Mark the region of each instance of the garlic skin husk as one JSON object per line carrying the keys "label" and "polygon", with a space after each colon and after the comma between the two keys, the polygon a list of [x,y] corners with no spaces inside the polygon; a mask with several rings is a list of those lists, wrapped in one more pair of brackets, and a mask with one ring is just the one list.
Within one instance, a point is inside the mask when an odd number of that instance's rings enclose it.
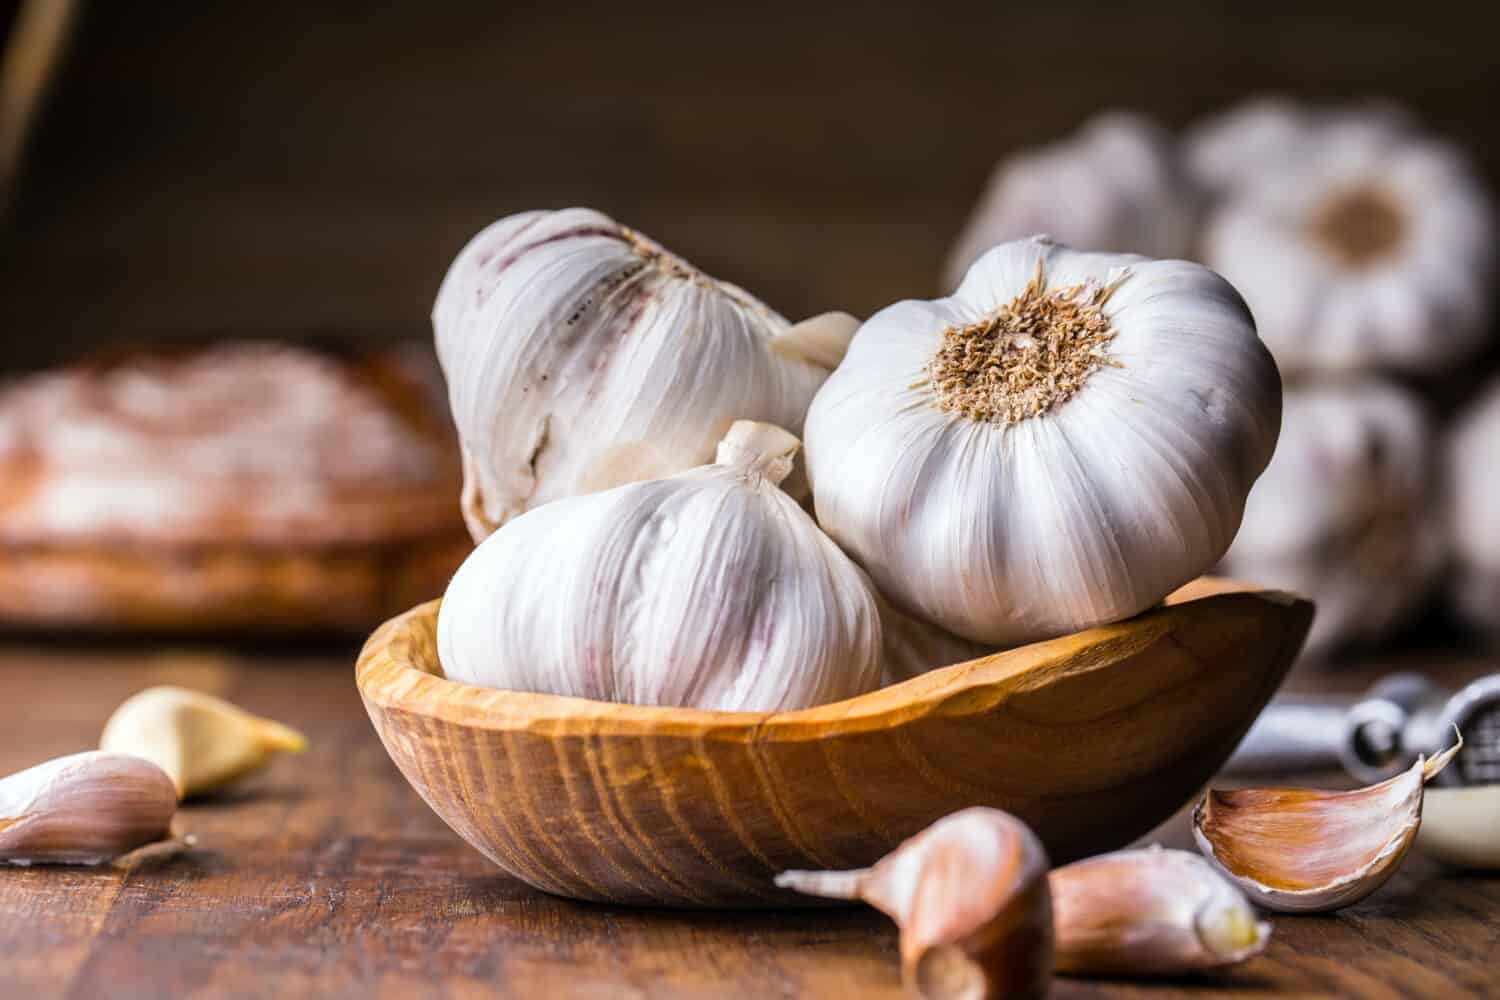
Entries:
{"label": "garlic skin husk", "polygon": [[1429,759],[1419,758],[1409,770],[1383,782],[1353,791],[1335,792],[1288,788],[1209,791],[1193,812],[1193,833],[1201,853],[1257,905],[1278,912],[1328,912],[1354,904],[1374,892],[1394,874],[1415,840],[1422,818],[1425,783],[1442,770],[1463,745],[1461,740],[1453,747]]}
{"label": "garlic skin husk", "polygon": [[1106,111],[1089,118],[1075,132],[1054,143],[1013,155],[998,164],[944,265],[944,288],[956,288],[973,262],[994,245],[1044,232],[1078,249],[1138,253],[1167,259],[1186,256],[1191,246],[1196,207],[1178,159],[1176,145],[1165,129],[1145,116],[1127,111]]}
{"label": "garlic skin husk", "polygon": [[438,355],[448,382],[450,405],[464,455],[463,513],[476,542],[525,510],[559,499],[694,468],[711,460],[715,446],[736,418],[769,421],[799,433],[810,398],[838,360],[856,322],[843,314],[827,314],[795,327],[744,290],[705,275],[643,236],[590,209],[524,212],[498,221],[477,234],[454,259],[431,312]]}
{"label": "garlic skin husk", "polygon": [[1319,605],[1303,654],[1310,659],[1324,658],[1341,646],[1376,641],[1405,623],[1430,591],[1444,558],[1444,532],[1434,493],[1433,440],[1429,422],[1419,402],[1406,390],[1376,378],[1290,385],[1286,393],[1280,442],[1271,464],[1252,490],[1241,528],[1222,565],[1228,574],[1310,597]]}
{"label": "garlic skin husk", "polygon": [[903,979],[910,993],[928,1000],[1042,997],[1050,986],[1053,958],[1053,921],[1045,850],[1032,832],[1019,820],[999,810],[975,807],[951,814],[909,839],[870,868],[847,871],[786,871],[776,877],[777,886],[827,898],[861,900],[889,915],[899,928]]}
{"label": "garlic skin husk", "polygon": [[1265,950],[1271,925],[1257,919],[1255,910],[1240,891],[1197,854],[1155,846],[1100,855],[1055,869],[1049,876],[1056,933],[1056,969],[1060,974],[1086,976],[1169,976],[1235,965]]}
{"label": "garlic skin husk", "polygon": [[172,780],[153,763],[130,755],[92,751],[56,758],[0,780],[0,864],[103,864],[140,847],[166,838],[179,801]]}
{"label": "garlic skin husk", "polygon": [[307,747],[303,734],[274,721],[253,715],[220,698],[176,686],[157,686],[140,691],[121,704],[109,718],[101,735],[100,750],[130,754],[152,762],[169,775],[182,798],[213,792],[264,767],[276,752],[300,753]]}
{"label": "garlic skin husk", "polygon": [[792,434],[771,425],[740,421],[720,445],[716,463],[663,479],[635,483],[538,507],[509,523],[480,545],[454,576],[438,614],[439,657],[447,678],[476,685],[644,705],[754,711],[796,710],[866,693],[880,684],[882,634],[874,590],[858,567],[819,529],[807,512],[777,486],[789,474],[799,442]]}
{"label": "garlic skin husk", "polygon": [[[868,571],[885,597],[900,610],[976,643],[1006,647],[1136,615],[1216,564],[1235,535],[1249,488],[1271,457],[1280,419],[1280,378],[1241,299],[1223,279],[1195,263],[1073,251],[1042,236],[997,246],[975,263],[955,295],[941,300],[899,302],[860,326],[845,360],[816,396],[807,419],[806,456],[819,524]],[[951,375],[952,358],[970,331],[1003,327],[991,343],[1008,345],[998,367],[981,370],[1017,380],[998,389]],[[1101,345],[1067,334],[1061,319],[1073,308],[1094,316],[1113,337]],[[1050,337],[1060,368],[1072,363],[1073,392],[1045,368]],[[1041,325],[1011,334],[1005,311]],[[978,417],[942,406],[978,405]]]}
{"label": "garlic skin husk", "polygon": [[1458,149],[1413,127],[1405,116],[1377,109],[1313,114],[1279,164],[1263,164],[1222,198],[1205,223],[1201,258],[1235,284],[1252,308],[1262,335],[1284,371],[1390,370],[1418,374],[1438,372],[1470,355],[1482,343],[1491,319],[1490,281],[1495,268],[1495,208],[1472,162]]}
{"label": "garlic skin husk", "polygon": [[1423,854],[1447,865],[1458,868],[1491,871],[1500,870],[1500,784],[1458,788],[1436,787],[1425,790],[1422,821],[1417,834],[1415,846]]}
{"label": "garlic skin husk", "polygon": [[1445,443],[1444,451],[1449,547],[1455,562],[1448,593],[1459,614],[1470,624],[1490,632],[1500,632],[1500,517],[1496,516],[1493,471],[1500,458],[1500,382],[1495,382],[1461,415]]}

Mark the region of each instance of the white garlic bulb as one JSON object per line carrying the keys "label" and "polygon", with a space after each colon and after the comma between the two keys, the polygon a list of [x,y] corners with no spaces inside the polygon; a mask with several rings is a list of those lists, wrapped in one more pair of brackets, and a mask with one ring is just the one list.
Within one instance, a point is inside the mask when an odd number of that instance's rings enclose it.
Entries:
{"label": "white garlic bulb", "polygon": [[1450,594],[1459,613],[1471,623],[1487,630],[1500,630],[1500,505],[1496,499],[1494,471],[1500,460],[1500,381],[1492,385],[1460,418],[1445,447],[1450,545],[1456,565]]}
{"label": "white garlic bulb", "polygon": [[[1296,117],[1267,161],[1231,189],[1205,225],[1203,259],[1233,282],[1251,305],[1262,336],[1284,370],[1386,368],[1411,372],[1436,372],[1473,351],[1488,329],[1495,234],[1494,209],[1470,162],[1456,148],[1416,131],[1404,116],[1384,108]],[[1221,155],[1234,147],[1227,134]],[[1211,145],[1198,150],[1205,160]]]}
{"label": "white garlic bulb", "polygon": [[859,328],[844,362],[815,397],[806,422],[807,465],[820,523],[871,574],[882,593],[901,609],[972,641],[1009,646],[1135,615],[1216,563],[1234,536],[1248,491],[1274,449],[1280,412],[1279,375],[1237,293],[1217,275],[1194,263],[1074,251],[1041,237],[1000,245],[975,263],[954,296],[929,302],[905,301],[883,310]]}
{"label": "white garlic bulb", "polygon": [[466,467],[463,509],[476,541],[513,517],[545,502],[702,465],[735,419],[766,420],[799,432],[808,401],[839,358],[856,323],[841,314],[822,315],[796,327],[738,287],[710,278],[641,235],[590,209],[526,212],[497,221],[474,237],[450,266],[431,315]]}
{"label": "white garlic bulb", "polygon": [[1406,392],[1378,379],[1291,386],[1286,394],[1281,438],[1273,461],[1250,495],[1241,529],[1223,564],[1228,573],[1312,597],[1319,606],[1305,649],[1314,658],[1350,641],[1374,641],[1402,623],[1429,589],[1442,558],[1441,518],[1435,513],[1430,461],[1431,433],[1421,407]]}
{"label": "white garlic bulb", "polygon": [[1188,253],[1196,207],[1179,165],[1171,136],[1154,122],[1138,114],[1116,111],[1096,115],[1063,140],[1013,156],[999,163],[949,257],[944,273],[945,287],[955,288],[971,264],[983,253],[999,243],[1044,232],[1078,249],[1140,253],[1155,257],[1177,258]]}
{"label": "white garlic bulb", "polygon": [[484,686],[645,705],[764,711],[804,708],[869,692],[880,683],[881,631],[875,596],[862,572],[778,485],[789,474],[799,442],[790,433],[771,425],[740,421],[720,444],[715,465],[542,505],[511,521],[480,545],[454,576],[438,615],[439,657],[448,678]]}

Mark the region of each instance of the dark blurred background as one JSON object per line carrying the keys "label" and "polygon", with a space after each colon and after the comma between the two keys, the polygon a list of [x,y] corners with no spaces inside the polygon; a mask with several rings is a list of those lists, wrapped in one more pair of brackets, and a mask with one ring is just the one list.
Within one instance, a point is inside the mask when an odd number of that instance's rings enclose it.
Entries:
{"label": "dark blurred background", "polygon": [[[935,293],[941,259],[997,158],[1063,134],[1100,107],[1135,107],[1176,127],[1252,92],[1336,98],[1386,94],[1410,105],[1427,125],[1469,147],[1493,187],[1500,187],[1500,131],[1494,125],[1500,89],[1500,5],[1289,5],[1054,3],[1036,9],[990,3],[777,3],[737,11],[674,4],[82,3],[62,65],[40,114],[0,239],[0,369],[25,368],[70,357],[92,344],[228,333],[424,335],[431,298],[452,255],[482,224],[519,209],[588,204],[644,230],[712,273],[745,285],[791,317],[836,307],[863,314],[901,297]],[[0,1],[0,24],[12,21],[17,4]]]}

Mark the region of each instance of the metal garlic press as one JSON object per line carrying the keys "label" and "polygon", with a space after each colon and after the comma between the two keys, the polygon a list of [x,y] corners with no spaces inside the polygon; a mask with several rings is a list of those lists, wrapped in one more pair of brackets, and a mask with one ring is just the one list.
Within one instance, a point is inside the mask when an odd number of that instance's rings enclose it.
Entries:
{"label": "metal garlic press", "polygon": [[1482,677],[1454,693],[1442,690],[1421,674],[1403,673],[1384,678],[1358,700],[1285,696],[1274,699],[1248,733],[1225,768],[1229,773],[1250,774],[1305,771],[1340,766],[1366,784],[1384,780],[1410,767],[1420,753],[1429,756],[1452,745],[1456,726],[1465,744],[1453,762],[1433,780],[1438,784],[1469,785],[1500,783],[1500,673]]}

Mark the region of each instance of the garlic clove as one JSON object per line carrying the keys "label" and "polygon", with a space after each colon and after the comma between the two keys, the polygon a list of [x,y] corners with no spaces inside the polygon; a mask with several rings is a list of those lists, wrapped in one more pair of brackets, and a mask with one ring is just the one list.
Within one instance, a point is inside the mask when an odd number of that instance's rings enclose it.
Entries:
{"label": "garlic clove", "polygon": [[102,864],[166,836],[177,805],[176,790],[169,776],[152,762],[124,754],[90,751],[48,761],[0,780],[0,862],[22,865],[37,863],[68,864]]}
{"label": "garlic clove", "polygon": [[1327,912],[1347,906],[1368,896],[1392,876],[1411,846],[1421,822],[1424,784],[1444,768],[1462,746],[1461,742],[1430,759],[1420,759],[1405,773],[1366,788],[1340,792],[1286,788],[1209,791],[1193,812],[1194,837],[1204,855],[1259,906],[1282,912]]}
{"label": "garlic clove", "polygon": [[1425,792],[1422,821],[1415,840],[1417,849],[1431,858],[1455,867],[1500,871],[1500,784],[1463,788],[1433,788]]}
{"label": "garlic clove", "polygon": [[848,871],[785,871],[775,879],[777,886],[829,898],[863,900],[890,916],[899,927],[903,979],[912,993],[927,1000],[993,997],[1040,997],[1046,994],[1051,978],[1053,929],[1045,850],[1032,832],[1020,821],[999,810],[977,807],[951,814],[903,843],[871,868]]}
{"label": "garlic clove", "polygon": [[158,686],[141,691],[121,704],[106,723],[101,739],[101,750],[131,754],[154,763],[170,776],[182,798],[213,791],[264,766],[272,754],[279,751],[301,753],[307,746],[302,734],[279,723],[249,713],[220,698],[174,686]]}
{"label": "garlic clove", "polygon": [[1174,975],[1237,964],[1265,950],[1271,925],[1256,919],[1255,911],[1243,894],[1199,856],[1185,851],[1154,848],[1120,851],[1091,858],[1056,869],[1049,875],[1056,937],[1056,969],[1059,973],[1089,976],[1137,976]]}
{"label": "garlic clove", "polygon": [[772,352],[793,359],[805,361],[830,372],[840,364],[861,321],[848,313],[834,311],[813,316],[794,325],[771,339],[770,348]]}

